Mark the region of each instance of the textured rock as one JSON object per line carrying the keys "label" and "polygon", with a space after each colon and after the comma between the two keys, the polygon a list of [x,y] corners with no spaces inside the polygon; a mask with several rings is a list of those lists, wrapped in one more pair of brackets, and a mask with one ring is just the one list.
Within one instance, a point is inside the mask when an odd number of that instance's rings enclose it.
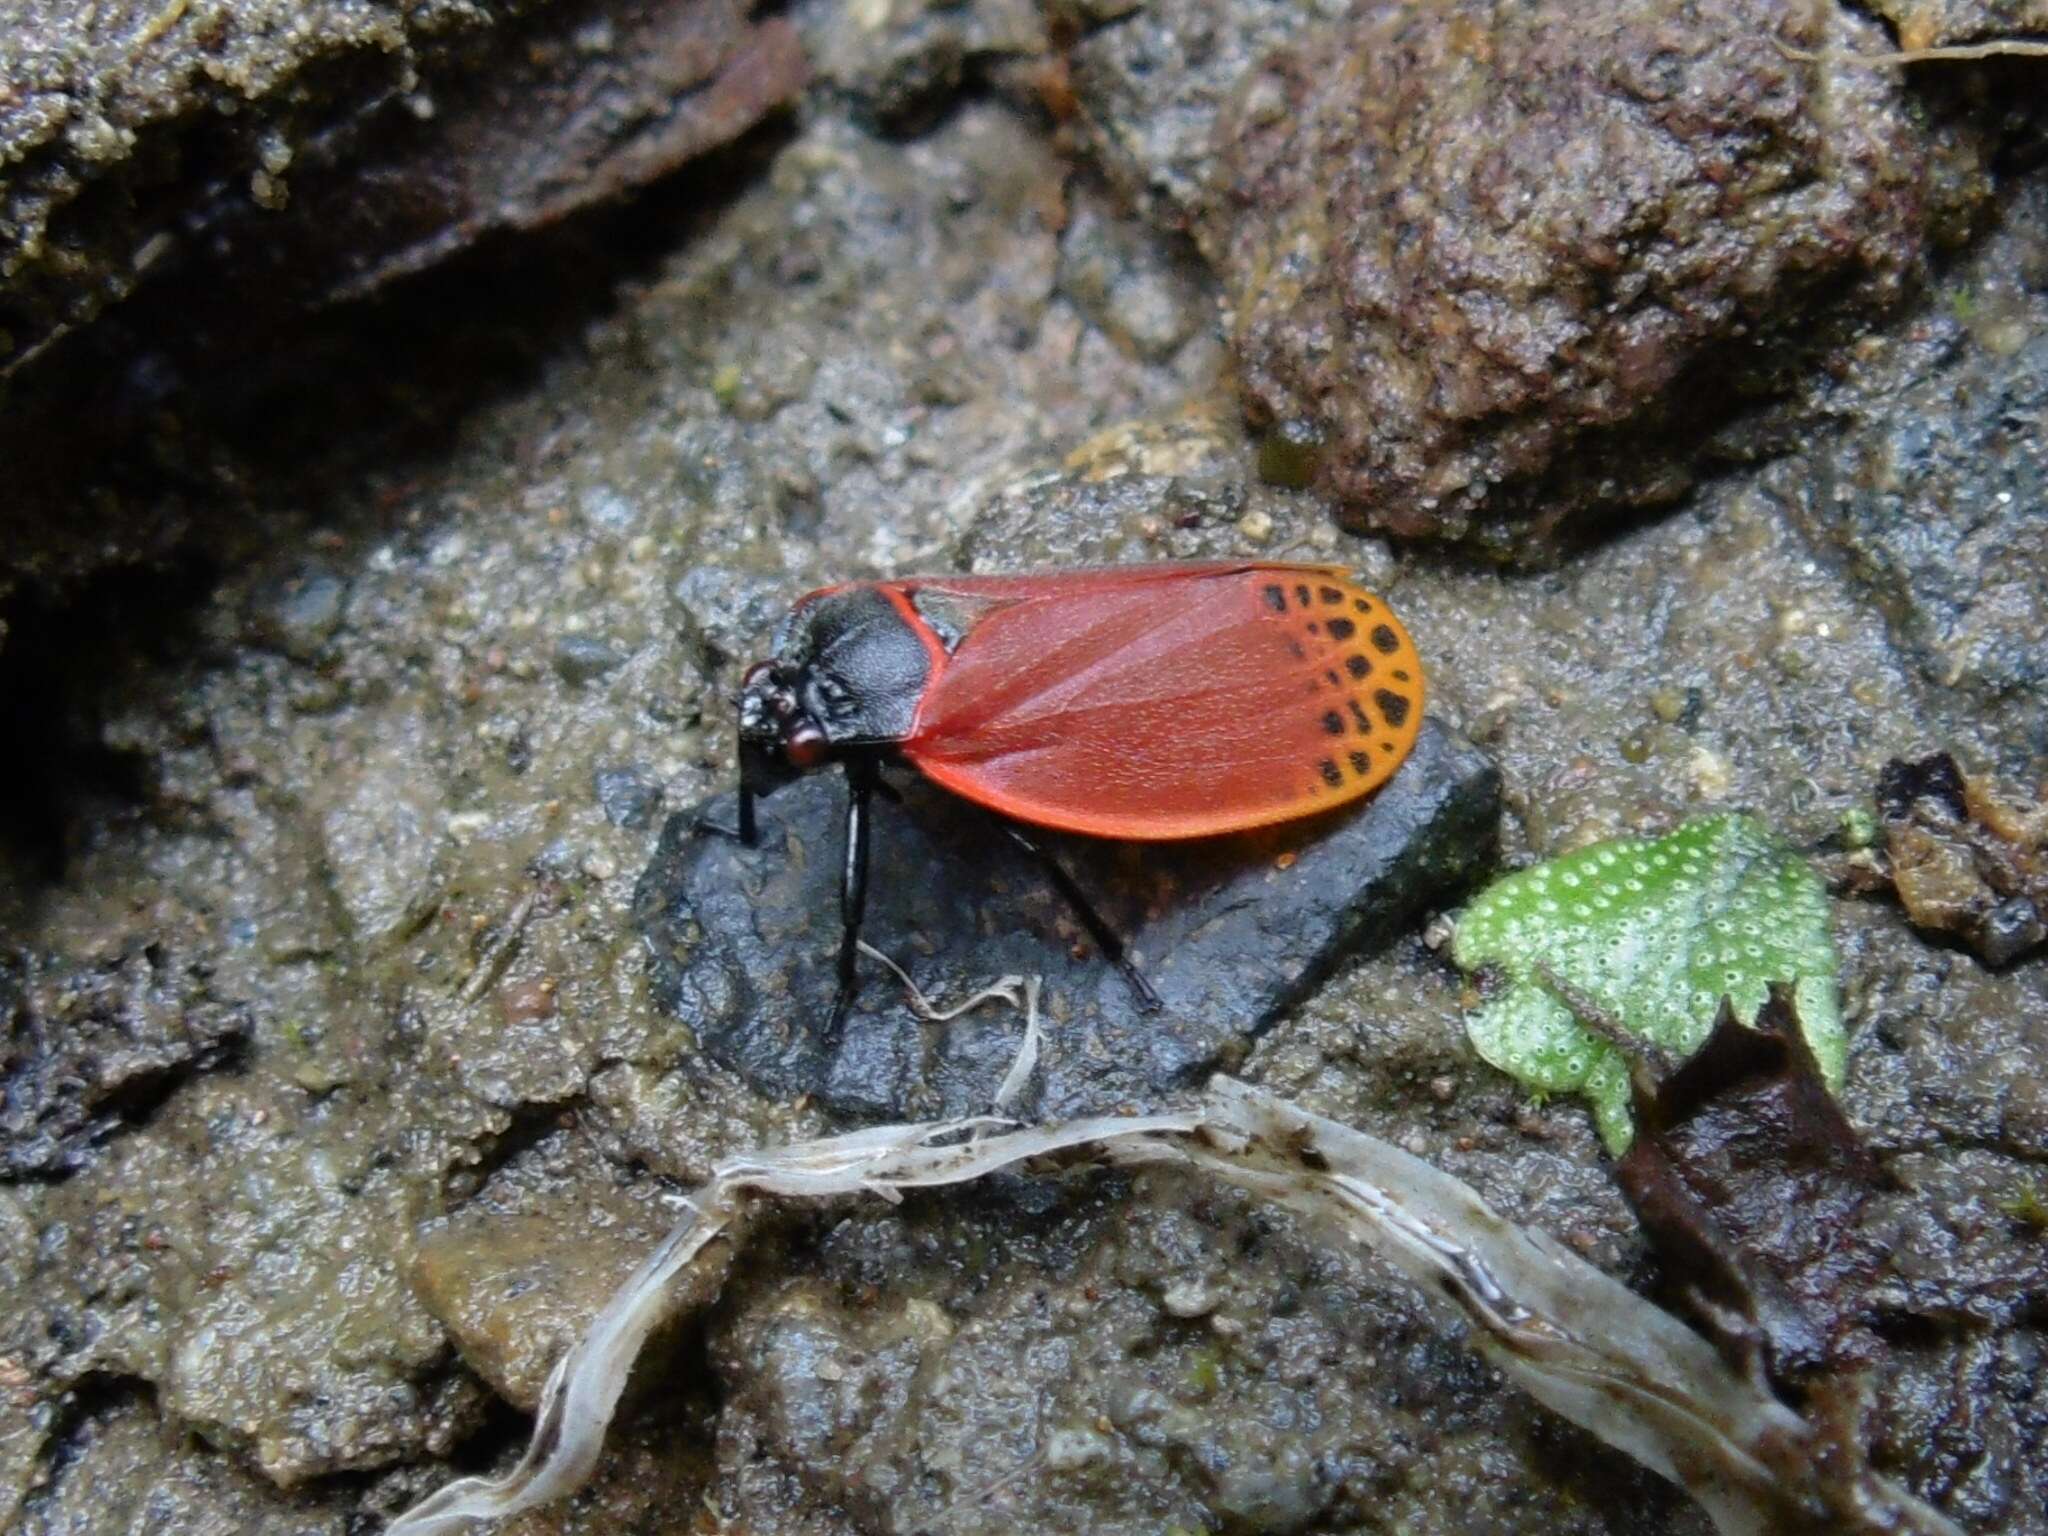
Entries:
{"label": "textured rock", "polygon": [[640,767],[602,767],[593,776],[593,789],[607,819],[612,825],[630,830],[641,830],[651,825],[664,800],[664,788]]}
{"label": "textured rock", "polygon": [[137,942],[133,950],[76,967],[16,957],[0,967],[0,1010],[5,1016],[4,1054],[0,1054],[0,1176],[49,1175],[73,1171],[126,1120],[142,1118],[188,1075],[228,1062],[246,1042],[250,1026],[246,1012],[211,996],[201,968],[182,963],[155,945]]}
{"label": "textured rock", "polygon": [[29,1],[0,31],[0,372],[169,265],[191,230],[211,228],[214,255],[242,244],[268,248],[263,300],[366,288],[464,249],[489,229],[530,228],[655,176],[748,127],[802,84],[803,64],[786,23],[752,29],[744,1],[534,0],[498,15],[460,0],[404,0],[387,5],[267,0],[205,9],[135,0],[85,7]]}
{"label": "textured rock", "polygon": [[1242,81],[1272,51],[1348,11],[1342,0],[1150,0],[1082,39],[1072,50],[1072,80],[1089,148],[1121,192],[1160,225],[1190,231],[1204,216],[1213,193],[1216,126]]}
{"label": "textured rock", "polygon": [[[1498,783],[1488,760],[1445,728],[1430,724],[1397,777],[1358,813],[1229,840],[1148,847],[1047,838],[1109,922],[1126,937],[1165,1005],[1156,1015],[1139,1010],[1122,976],[1076,944],[1077,926],[1034,863],[1010,844],[987,814],[916,782],[902,806],[878,805],[866,940],[898,962],[939,1007],[1005,972],[1043,976],[1045,1041],[1035,1110],[1050,1117],[1145,1101],[1192,1081],[1272,1023],[1347,956],[1382,943],[1457,890],[1490,856]],[[842,789],[835,775],[813,775],[764,802],[764,839],[756,850],[693,832],[690,813],[672,818],[637,893],[636,918],[654,954],[654,990],[711,1055],[772,1096],[817,1095],[842,1111],[900,1118],[986,1109],[1020,1044],[1022,1021],[1010,1010],[989,1005],[943,1025],[919,1022],[894,977],[864,959],[860,993],[841,1040],[830,1047],[820,1034],[833,997]],[[719,800],[711,813],[730,821],[730,801]]]}
{"label": "textured rock", "polygon": [[1768,0],[1635,0],[1598,11],[1557,0],[1531,5],[1378,6],[1275,55],[1244,87],[1219,131],[1227,198],[1213,205],[1200,234],[1225,277],[1246,403],[1261,423],[1309,423],[1324,441],[1321,477],[1357,526],[1464,540],[1523,558],[1554,555],[1559,534],[1595,510],[1669,500],[1688,483],[1688,463],[1738,403],[1778,392],[1798,352],[1897,302],[1919,279],[1929,239],[1985,187],[1944,160],[1949,147],[1920,123],[1892,72],[1792,61],[1774,43],[1878,47],[1881,30],[1849,19],[1817,26]]}
{"label": "textured rock", "polygon": [[1869,9],[1895,26],[1900,49],[1913,49],[1969,43],[2048,32],[2048,5],[2039,0],[1876,0]]}
{"label": "textured rock", "polygon": [[845,97],[860,116],[891,132],[908,132],[928,125],[976,74],[1045,55],[1049,50],[1047,9],[1034,0],[953,0],[937,5],[925,0],[876,0],[856,5],[816,0],[797,7],[796,18],[821,85]]}

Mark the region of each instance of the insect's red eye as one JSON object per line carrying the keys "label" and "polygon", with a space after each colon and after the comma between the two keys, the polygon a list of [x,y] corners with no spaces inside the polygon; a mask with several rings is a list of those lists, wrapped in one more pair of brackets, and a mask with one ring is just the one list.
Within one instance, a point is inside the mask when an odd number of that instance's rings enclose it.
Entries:
{"label": "insect's red eye", "polygon": [[812,726],[804,726],[790,733],[783,742],[785,758],[791,766],[802,769],[818,766],[825,760],[829,749],[829,744],[823,732]]}

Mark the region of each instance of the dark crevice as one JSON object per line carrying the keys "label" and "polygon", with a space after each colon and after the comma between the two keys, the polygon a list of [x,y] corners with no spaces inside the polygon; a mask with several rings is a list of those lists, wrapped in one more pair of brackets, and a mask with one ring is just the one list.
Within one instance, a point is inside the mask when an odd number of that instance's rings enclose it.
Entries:
{"label": "dark crevice", "polygon": [[531,1417],[494,1394],[487,1393],[478,1424],[457,1443],[449,1459],[452,1466],[461,1474],[485,1474],[510,1466],[524,1449],[532,1428]]}
{"label": "dark crevice", "polygon": [[56,1182],[87,1166],[107,1140],[148,1123],[187,1080],[199,1073],[240,1067],[253,1025],[246,1007],[211,996],[204,971],[152,944],[129,948],[112,961],[70,966],[15,950],[0,952],[0,1182]]}
{"label": "dark crevice", "polygon": [[448,1171],[444,1195],[452,1207],[475,1196],[499,1172],[568,1126],[573,1117],[573,1102],[525,1102],[511,1108],[506,1128],[476,1143],[474,1161]]}
{"label": "dark crevice", "polygon": [[55,1413],[42,1452],[43,1465],[39,1488],[24,1502],[31,1505],[51,1498],[62,1485],[67,1472],[85,1456],[97,1435],[110,1420],[131,1408],[156,1412],[154,1387],[143,1378],[110,1372],[91,1371],[83,1375],[53,1400]]}
{"label": "dark crevice", "polygon": [[151,791],[147,760],[105,742],[100,715],[109,680],[158,663],[189,643],[188,622],[192,603],[213,584],[214,572],[206,562],[189,552],[160,568],[110,571],[90,581],[63,607],[20,601],[8,613],[5,645],[0,650],[0,735],[10,746],[0,761],[0,844],[22,864],[49,879],[60,879],[71,856],[71,829],[144,805]]}

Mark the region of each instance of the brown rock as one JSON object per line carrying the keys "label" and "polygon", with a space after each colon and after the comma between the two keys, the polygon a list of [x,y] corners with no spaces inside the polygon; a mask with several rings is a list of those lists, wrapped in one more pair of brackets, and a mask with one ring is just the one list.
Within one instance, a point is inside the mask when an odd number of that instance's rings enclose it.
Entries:
{"label": "brown rock", "polygon": [[1226,193],[1201,232],[1229,285],[1244,394],[1256,420],[1310,426],[1324,441],[1320,478],[1344,501],[1353,525],[1476,542],[1499,554],[1540,558],[1590,510],[1667,501],[1688,484],[1688,460],[1741,401],[1770,395],[1799,351],[1896,302],[1919,277],[1930,230],[1951,206],[1982,196],[1975,179],[1944,180],[1942,143],[1910,113],[1895,72],[1793,60],[1776,45],[1874,50],[1886,44],[1879,28],[1847,19],[1824,38],[1809,15],[1763,0],[1639,0],[1600,9],[1551,0],[1531,5],[1380,6],[1276,54],[1250,78],[1218,130]]}
{"label": "brown rock", "polygon": [[1975,43],[2000,38],[2048,32],[2048,5],[2041,0],[1875,0],[1870,9],[1895,27],[1900,49],[1914,49]]}
{"label": "brown rock", "polygon": [[[421,1233],[410,1277],[421,1302],[450,1333],[464,1361],[506,1401],[531,1411],[555,1362],[656,1245],[677,1214],[660,1205],[649,1188],[621,1184],[615,1172],[578,1138],[557,1132],[493,1177],[477,1197]],[[734,1251],[728,1242],[713,1243],[674,1287],[672,1316],[685,1316],[718,1294]]]}

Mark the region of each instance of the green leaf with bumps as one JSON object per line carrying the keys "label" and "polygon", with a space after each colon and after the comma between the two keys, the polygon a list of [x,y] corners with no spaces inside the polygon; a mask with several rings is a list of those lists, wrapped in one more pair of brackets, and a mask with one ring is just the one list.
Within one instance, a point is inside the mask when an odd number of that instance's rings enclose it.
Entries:
{"label": "green leaf with bumps", "polygon": [[1467,1020],[1470,1037],[1482,1057],[1541,1093],[1581,1092],[1591,1101],[1603,1141],[1618,1156],[1633,1136],[1627,1066],[1618,1051],[1578,1022],[1572,1005],[1596,1007],[1602,1019],[1684,1058],[1707,1039],[1724,994],[1742,1023],[1753,1023],[1773,981],[1791,983],[1808,1044],[1830,1090],[1838,1092],[1847,1060],[1826,891],[1804,860],[1766,825],[1744,814],[1723,814],[1692,821],[1660,840],[1620,839],[1593,846],[1500,879],[1475,899],[1457,921],[1451,955],[1468,972],[1492,967],[1508,984]]}

